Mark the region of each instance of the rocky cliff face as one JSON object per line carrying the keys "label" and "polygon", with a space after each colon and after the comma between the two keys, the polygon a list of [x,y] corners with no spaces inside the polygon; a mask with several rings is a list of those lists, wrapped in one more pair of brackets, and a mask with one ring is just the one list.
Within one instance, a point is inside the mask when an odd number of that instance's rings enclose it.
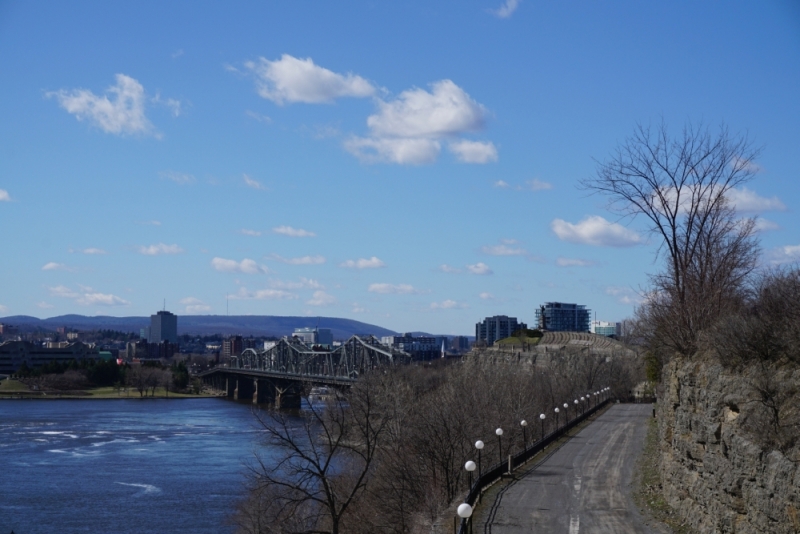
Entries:
{"label": "rocky cliff face", "polygon": [[[800,533],[800,460],[797,444],[779,437],[781,429],[793,431],[797,391],[800,375],[796,369],[766,370],[754,367],[736,372],[730,371],[718,364],[675,360],[666,366],[658,406],[662,480],[665,497],[687,523],[700,532],[761,533]],[[765,397],[764,388],[774,397],[773,402]]]}

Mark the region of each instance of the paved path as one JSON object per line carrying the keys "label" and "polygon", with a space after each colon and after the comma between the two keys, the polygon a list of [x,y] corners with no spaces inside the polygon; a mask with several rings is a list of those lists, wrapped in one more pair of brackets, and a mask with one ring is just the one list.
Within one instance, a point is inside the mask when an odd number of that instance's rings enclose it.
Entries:
{"label": "paved path", "polygon": [[[491,507],[483,532],[494,534],[512,534],[537,532],[579,534],[580,532],[593,533],[646,533],[653,532],[645,523],[630,497],[630,487],[635,464],[644,444],[648,418],[652,416],[652,404],[616,404],[604,413],[537,466],[521,472],[519,479],[513,482],[498,494],[494,503],[484,501],[484,506]],[[475,531],[481,531],[480,525],[475,525]]]}

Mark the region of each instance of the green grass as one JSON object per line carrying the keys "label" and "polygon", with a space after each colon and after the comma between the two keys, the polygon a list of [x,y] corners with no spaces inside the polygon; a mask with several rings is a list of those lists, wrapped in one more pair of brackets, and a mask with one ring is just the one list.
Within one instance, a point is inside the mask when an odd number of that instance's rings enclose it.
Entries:
{"label": "green grass", "polygon": [[[140,398],[139,392],[132,388],[117,390],[113,387],[88,388],[84,390],[71,392],[64,392],[48,391],[45,393],[30,390],[28,386],[16,380],[7,379],[0,381],[0,396],[7,394],[26,394],[37,397],[61,397],[95,399],[128,398]],[[168,395],[164,388],[157,388],[155,392],[155,397],[150,397],[150,392],[147,393],[147,398],[189,398],[212,397],[215,395],[202,394],[198,395],[192,394],[169,392]]]}
{"label": "green grass", "polygon": [[30,391],[28,386],[16,380],[10,379],[5,379],[0,382],[0,394],[5,393],[13,393],[26,392]]}

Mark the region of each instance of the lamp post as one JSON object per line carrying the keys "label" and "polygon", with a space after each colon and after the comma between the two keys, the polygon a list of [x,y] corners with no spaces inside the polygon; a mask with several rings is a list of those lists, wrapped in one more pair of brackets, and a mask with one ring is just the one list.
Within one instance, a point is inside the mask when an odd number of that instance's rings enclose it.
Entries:
{"label": "lamp post", "polygon": [[502,428],[498,427],[495,432],[498,438],[499,448],[499,458],[501,465],[503,461],[502,450],[502,438],[503,432]]}
{"label": "lamp post", "polygon": [[458,506],[457,511],[458,516],[462,519],[462,524],[467,525],[467,520],[469,522],[469,526],[471,530],[471,521],[468,520],[471,517],[473,510],[471,506],[467,503],[463,503]]}
{"label": "lamp post", "polygon": [[585,397],[582,396],[580,399],[581,403],[581,411],[582,413],[586,410],[584,410],[584,405]]}
{"label": "lamp post", "polygon": [[578,403],[579,403],[578,399],[574,399],[575,415],[576,420],[578,416]]}
{"label": "lamp post", "polygon": [[523,442],[524,450],[528,449],[527,448],[527,444],[526,427],[527,429],[528,424],[526,420],[522,420],[520,424],[522,428],[523,432]]}
{"label": "lamp post", "polygon": [[481,469],[481,452],[484,447],[484,442],[480,440],[475,441],[475,447],[478,451],[478,476],[480,477],[482,472]]}
{"label": "lamp post", "polygon": [[472,490],[473,482],[473,472],[475,471],[476,467],[476,463],[470,460],[465,463],[465,469],[467,470],[469,479],[469,485],[470,491]]}
{"label": "lamp post", "polygon": [[544,413],[541,413],[539,417],[541,421],[542,440],[543,440],[544,434],[544,421],[546,417]]}
{"label": "lamp post", "polygon": [[569,404],[565,402],[563,405],[563,407],[565,412],[565,416],[567,419],[567,423],[569,417],[568,412]]}
{"label": "lamp post", "polygon": [[554,410],[556,418],[556,430],[558,430],[559,426],[559,413],[560,411],[558,407],[557,406]]}

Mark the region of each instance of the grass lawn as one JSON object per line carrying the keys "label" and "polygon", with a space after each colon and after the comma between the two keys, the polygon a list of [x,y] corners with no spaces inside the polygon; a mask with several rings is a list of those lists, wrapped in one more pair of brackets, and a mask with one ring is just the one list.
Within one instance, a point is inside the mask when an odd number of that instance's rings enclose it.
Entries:
{"label": "grass lawn", "polygon": [[[59,392],[49,391],[44,394],[31,391],[28,386],[16,380],[8,379],[0,380],[0,396],[8,394],[30,394],[38,398],[57,397],[61,396],[71,398],[101,399],[122,398],[140,398],[139,392],[132,388],[124,388],[118,391],[113,387],[108,387],[90,388],[77,392],[64,392],[59,395]],[[151,396],[151,392],[146,393],[147,398],[191,398],[212,397],[215,395],[203,394],[199,395],[182,393],[168,392],[163,388],[156,388],[154,397]]]}
{"label": "grass lawn", "polygon": [[5,393],[11,393],[26,392],[30,391],[27,385],[26,385],[16,380],[10,379],[5,379],[0,382],[0,394]]}

